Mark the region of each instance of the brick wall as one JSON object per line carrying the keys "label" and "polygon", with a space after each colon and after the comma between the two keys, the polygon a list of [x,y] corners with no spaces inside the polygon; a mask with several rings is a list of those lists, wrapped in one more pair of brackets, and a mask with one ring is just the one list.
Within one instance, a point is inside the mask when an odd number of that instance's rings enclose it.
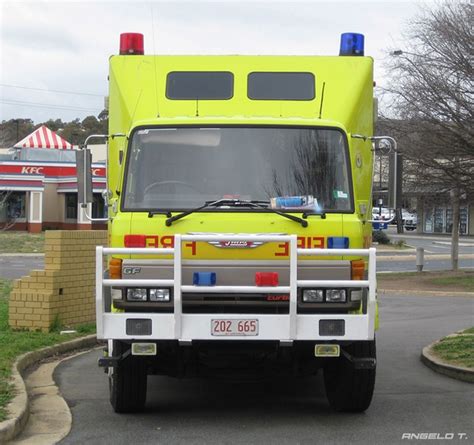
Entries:
{"label": "brick wall", "polygon": [[14,282],[13,289],[10,295],[9,312],[9,323],[12,328],[47,331],[57,318],[61,325],[67,327],[95,321],[95,246],[107,244],[107,231],[93,230],[89,231],[47,231],[45,237],[45,270],[33,270],[30,275]]}

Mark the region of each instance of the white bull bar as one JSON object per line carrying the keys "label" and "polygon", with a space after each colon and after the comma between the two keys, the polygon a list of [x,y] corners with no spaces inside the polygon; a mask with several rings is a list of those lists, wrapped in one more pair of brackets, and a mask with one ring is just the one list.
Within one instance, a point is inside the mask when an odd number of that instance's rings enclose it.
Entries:
{"label": "white bull bar", "polygon": [[[139,335],[139,339],[188,341],[197,340],[279,340],[284,342],[298,340],[369,340],[374,338],[376,306],[376,249],[298,249],[296,235],[183,235],[175,234],[174,248],[105,248],[99,245],[96,249],[96,308],[97,338],[102,339],[132,339],[138,336],[126,334],[126,319],[146,319],[152,321],[151,335]],[[289,255],[290,277],[289,286],[198,286],[182,284],[182,245],[183,241],[245,241],[288,242],[290,249]],[[191,293],[289,293],[289,314],[224,314],[220,313],[200,314],[182,314],[182,296],[182,292]],[[355,314],[297,314],[297,288],[317,287],[368,288],[367,313]],[[117,313],[105,312],[103,294],[103,286],[112,287],[140,286],[149,287],[173,287],[174,309],[173,313]],[[104,279],[103,255],[172,255],[174,259],[174,279]],[[368,280],[297,280],[298,256],[359,256],[368,257]],[[258,320],[259,326],[258,336],[249,336],[215,337],[211,333],[211,320],[228,319]],[[344,320],[345,328],[344,335],[321,336],[318,328],[320,320]]]}

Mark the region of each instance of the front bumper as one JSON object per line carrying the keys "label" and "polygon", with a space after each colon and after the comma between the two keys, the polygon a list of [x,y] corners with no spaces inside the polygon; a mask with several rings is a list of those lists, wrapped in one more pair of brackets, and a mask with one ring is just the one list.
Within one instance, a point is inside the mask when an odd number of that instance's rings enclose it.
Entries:
{"label": "front bumper", "polygon": [[[186,342],[196,340],[243,340],[247,341],[274,340],[289,342],[296,340],[370,340],[374,338],[376,310],[376,300],[375,249],[298,249],[296,236],[282,235],[256,236],[248,235],[175,235],[175,248],[109,248],[97,247],[96,258],[96,298],[97,338],[102,339],[178,340]],[[251,286],[191,286],[182,284],[181,243],[185,241],[229,241],[249,241],[288,242],[290,246],[290,278],[288,286],[261,287]],[[237,314],[233,313],[211,314],[183,314],[182,301],[182,293],[254,293],[257,292],[288,293],[290,297],[288,314]],[[319,287],[368,288],[367,299],[363,313],[357,314],[297,314],[298,288]],[[105,286],[110,287],[132,286],[173,287],[174,302],[173,313],[152,313],[148,312],[118,313],[106,312],[103,295]],[[109,254],[174,255],[174,276],[172,280],[167,279],[117,280],[103,278],[103,256]],[[297,280],[298,256],[328,256],[343,255],[347,257],[362,256],[369,257],[368,280]],[[212,321],[217,319],[228,320],[258,320],[259,329],[257,335],[251,336],[214,337],[211,332]],[[324,320],[336,320],[344,325],[344,330],[336,335],[321,335],[320,326]],[[144,324],[147,329],[131,334],[127,326],[131,324]]]}
{"label": "front bumper", "polygon": [[[98,338],[124,340],[136,339],[141,340],[178,340],[182,341],[203,340],[243,340],[247,341],[268,340],[290,341],[299,340],[372,340],[374,336],[374,329],[367,314],[351,314],[347,315],[331,314],[307,314],[297,315],[292,319],[287,315],[251,314],[182,314],[180,336],[175,333],[175,318],[173,314],[139,313],[109,313],[102,316],[102,332]],[[259,324],[258,334],[254,336],[242,336],[216,337],[211,334],[211,322],[217,319],[258,320]],[[344,335],[319,335],[320,320],[344,320]],[[127,335],[127,320],[151,320],[150,334],[140,335]],[[291,321],[296,327],[296,333],[290,337]]]}

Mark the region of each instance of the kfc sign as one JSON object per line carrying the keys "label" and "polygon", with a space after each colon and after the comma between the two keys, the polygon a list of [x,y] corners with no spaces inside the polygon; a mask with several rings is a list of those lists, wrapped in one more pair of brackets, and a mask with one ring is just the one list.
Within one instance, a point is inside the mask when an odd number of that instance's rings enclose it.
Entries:
{"label": "kfc sign", "polygon": [[30,166],[26,166],[21,168],[21,174],[43,174],[44,167],[36,167]]}

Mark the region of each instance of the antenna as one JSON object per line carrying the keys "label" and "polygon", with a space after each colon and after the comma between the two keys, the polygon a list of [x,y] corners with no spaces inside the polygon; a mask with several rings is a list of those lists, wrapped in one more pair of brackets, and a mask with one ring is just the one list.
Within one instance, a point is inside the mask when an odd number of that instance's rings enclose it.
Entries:
{"label": "antenna", "polygon": [[323,118],[322,117],[323,104],[324,100],[325,86],[325,82],[323,82],[321,96],[320,108],[319,113],[319,119]]}
{"label": "antenna", "polygon": [[160,116],[159,108],[158,93],[157,78],[156,59],[155,38],[154,14],[153,8],[153,4],[152,3],[150,4],[151,12],[152,29],[153,51],[153,59],[154,71],[155,91],[156,109],[158,119]]}

